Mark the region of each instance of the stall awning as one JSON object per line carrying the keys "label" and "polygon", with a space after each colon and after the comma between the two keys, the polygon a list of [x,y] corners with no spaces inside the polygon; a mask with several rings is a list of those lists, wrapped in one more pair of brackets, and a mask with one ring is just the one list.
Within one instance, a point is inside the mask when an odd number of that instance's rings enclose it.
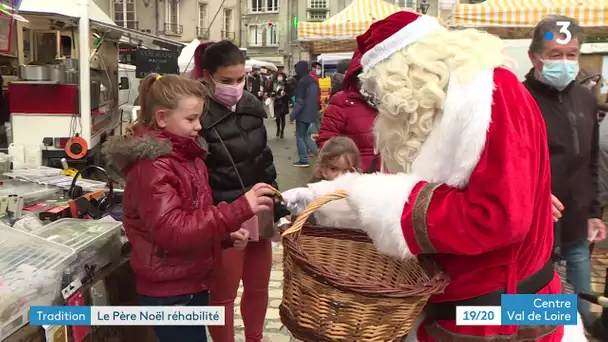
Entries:
{"label": "stall awning", "polygon": [[301,22],[298,26],[298,41],[337,40],[353,40],[359,35],[365,32],[373,22],[383,19],[392,14],[401,10],[399,7],[382,0],[354,0],[349,6],[334,16],[320,23],[310,22]]}
{"label": "stall awning", "polygon": [[489,0],[478,4],[460,4],[455,7],[452,17],[451,26],[480,27],[534,27],[542,18],[552,15],[563,15],[575,18],[583,27],[595,27],[608,26],[608,6],[604,0],[542,0],[538,1],[522,0]]}
{"label": "stall awning", "polygon": [[[46,15],[51,14],[74,18],[80,18],[80,6],[78,0],[22,0],[22,1],[19,7],[19,14],[37,14]],[[115,25],[114,21],[107,15],[91,0],[89,3],[89,14],[90,20],[109,25]]]}
{"label": "stall awning", "polygon": [[97,29],[117,31],[121,34],[120,42],[139,46],[140,45],[147,48],[151,48],[158,46],[170,50],[181,50],[186,44],[184,43],[142,32],[136,30],[114,25],[108,25],[97,22],[92,26]]}

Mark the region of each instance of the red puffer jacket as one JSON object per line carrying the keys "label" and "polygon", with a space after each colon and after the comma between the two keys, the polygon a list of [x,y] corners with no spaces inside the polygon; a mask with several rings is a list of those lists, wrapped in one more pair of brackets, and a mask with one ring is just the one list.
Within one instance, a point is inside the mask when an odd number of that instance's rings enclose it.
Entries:
{"label": "red puffer jacket", "polygon": [[[360,94],[350,89],[337,92],[331,99],[329,104],[324,113],[319,135],[316,142],[320,148],[326,141],[335,136],[346,136],[352,139],[360,150],[360,168],[362,172],[369,172],[374,158],[374,137],[372,131],[377,112],[365,102]],[[380,162],[376,162],[376,171],[380,170]]]}
{"label": "red puffer jacket", "polygon": [[[363,98],[356,86],[356,79],[357,75],[361,69],[360,61],[361,55],[359,51],[355,51],[351,63],[345,77],[343,85],[343,90],[331,97],[330,102],[324,112],[319,135],[317,139],[317,144],[321,148],[326,141],[335,136],[346,136],[352,139],[360,150],[360,168],[362,172],[369,172],[374,158],[374,150],[375,142],[372,130],[377,113],[375,109],[369,106]],[[380,171],[380,160],[377,160],[375,171]]]}
{"label": "red puffer jacket", "polygon": [[194,139],[177,136],[166,132],[152,131],[144,127],[135,127],[133,135],[111,138],[104,146],[103,152],[108,157],[109,167],[117,167],[124,173],[126,185],[123,202],[124,217],[123,222],[128,237],[132,244],[131,265],[136,276],[137,292],[142,295],[156,297],[165,297],[199,292],[207,289],[208,283],[221,242],[231,232],[238,230],[243,222],[253,217],[253,212],[244,196],[229,204],[223,202],[214,207],[208,179],[207,169],[203,161],[206,151]]}

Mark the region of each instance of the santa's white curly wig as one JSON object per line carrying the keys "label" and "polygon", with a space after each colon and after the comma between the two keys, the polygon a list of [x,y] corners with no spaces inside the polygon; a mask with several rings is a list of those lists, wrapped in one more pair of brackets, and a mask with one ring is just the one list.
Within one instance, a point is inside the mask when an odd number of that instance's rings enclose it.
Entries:
{"label": "santa's white curly wig", "polygon": [[380,98],[379,114],[374,127],[377,147],[382,156],[384,164],[389,171],[411,173],[412,164],[422,147],[434,125],[442,117],[448,84],[451,77],[456,77],[459,82],[465,84],[474,78],[481,69],[486,70],[501,66],[513,66],[514,62],[504,54],[502,41],[498,37],[473,29],[448,31],[444,30],[428,34],[416,42],[400,50],[370,68],[366,68],[360,76],[362,86],[367,92],[374,93]]}

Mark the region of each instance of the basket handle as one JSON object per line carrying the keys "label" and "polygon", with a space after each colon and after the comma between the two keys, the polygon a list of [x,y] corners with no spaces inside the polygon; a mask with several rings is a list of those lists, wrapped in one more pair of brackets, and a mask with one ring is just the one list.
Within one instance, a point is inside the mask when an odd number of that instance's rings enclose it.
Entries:
{"label": "basket handle", "polygon": [[337,200],[344,199],[347,197],[347,193],[343,189],[335,192],[327,194],[318,198],[309,203],[299,216],[297,218],[290,228],[289,228],[282,234],[282,238],[286,237],[284,236],[295,234],[296,237],[298,237],[304,225],[310,216],[317,210],[324,205],[330,202]]}

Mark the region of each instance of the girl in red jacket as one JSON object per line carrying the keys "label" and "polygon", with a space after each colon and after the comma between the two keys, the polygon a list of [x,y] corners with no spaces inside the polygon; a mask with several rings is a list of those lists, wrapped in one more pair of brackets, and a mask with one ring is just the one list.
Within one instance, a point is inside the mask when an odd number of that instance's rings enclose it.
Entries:
{"label": "girl in red jacket", "polygon": [[[132,244],[131,265],[136,277],[136,286],[141,305],[152,306],[208,306],[208,285],[210,275],[223,241],[227,239],[237,240],[242,247],[249,237],[245,230],[240,230],[241,225],[257,213],[270,210],[273,204],[273,190],[269,185],[259,184],[230,204],[223,202],[214,207],[208,179],[207,169],[203,160],[206,154],[205,145],[198,139],[201,128],[200,116],[204,109],[205,87],[199,82],[173,75],[163,76],[151,73],[140,84],[141,108],[139,121],[128,136],[111,138],[103,148],[110,162],[124,173],[126,185],[123,203],[124,217],[123,222],[127,235]],[[205,326],[154,326],[159,342],[179,341],[184,342],[203,342],[207,340]]]}

